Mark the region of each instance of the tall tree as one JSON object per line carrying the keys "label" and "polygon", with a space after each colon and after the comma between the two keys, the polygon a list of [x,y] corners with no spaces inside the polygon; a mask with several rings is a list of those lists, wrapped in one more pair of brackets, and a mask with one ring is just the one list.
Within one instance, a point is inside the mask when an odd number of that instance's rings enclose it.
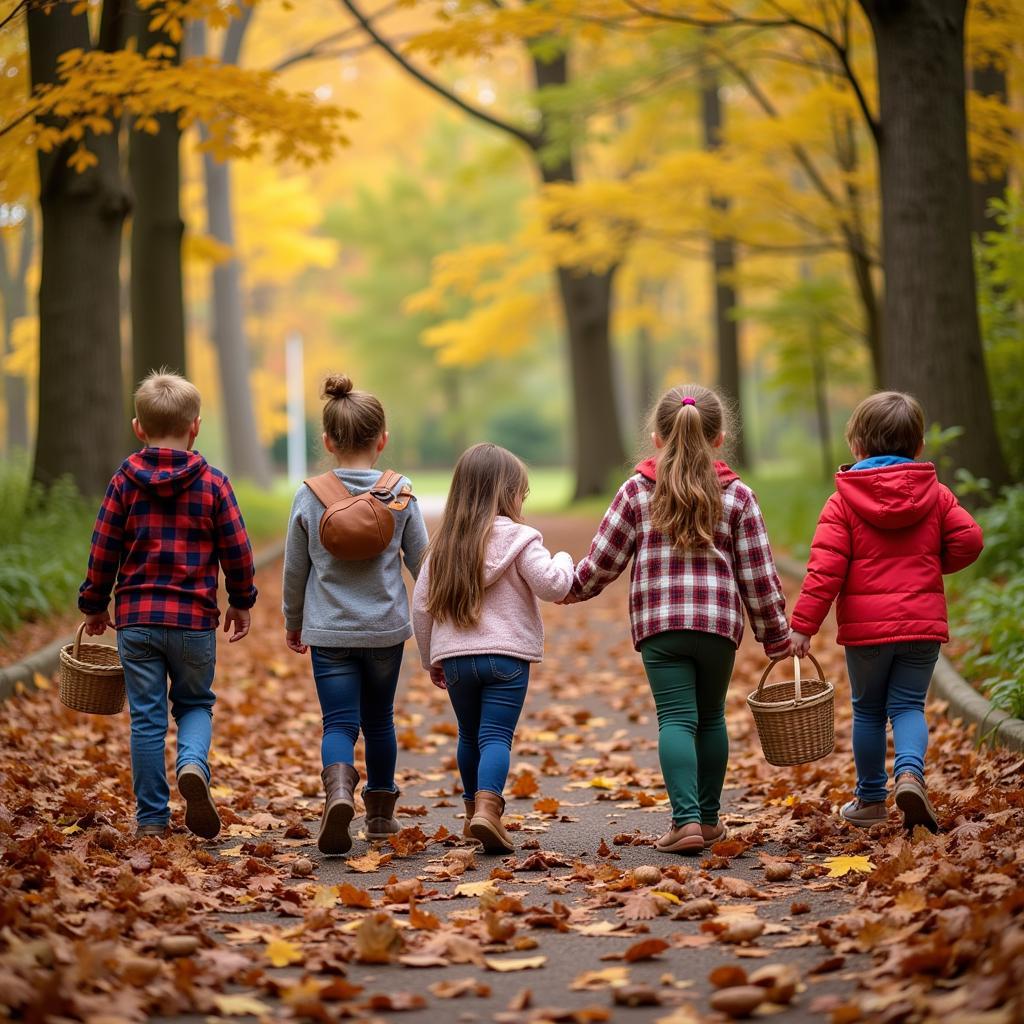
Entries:
{"label": "tall tree", "polygon": [[[981,177],[974,175],[971,184],[971,217],[972,231],[979,235],[996,227],[990,212],[990,202],[994,199],[1002,199],[1009,184],[1008,169],[1005,165],[995,173],[984,169]],[[1008,103],[1008,92],[1006,71],[990,60],[986,64],[970,68],[970,83],[972,90],[982,96],[995,98],[1005,107]]]}
{"label": "tall tree", "polygon": [[[251,367],[245,327],[242,266],[237,254],[232,203],[231,166],[208,150],[203,155],[208,230],[211,236],[232,252],[229,258],[217,264],[212,271],[212,335],[217,354],[224,413],[229,468],[233,474],[253,480],[262,486],[270,485],[270,466],[257,429],[250,379]],[[254,10],[244,5],[232,19],[226,31],[220,58],[225,65],[238,64],[245,35]],[[189,44],[197,55],[207,53],[205,23],[195,22]],[[205,126],[201,129],[204,140],[208,138]]]}
{"label": "tall tree", "polygon": [[[68,141],[38,156],[42,229],[41,279],[38,302],[40,331],[39,414],[33,476],[45,485],[68,473],[84,494],[101,493],[122,453],[123,417],[119,309],[119,264],[122,228],[130,204],[120,173],[117,133],[97,135],[87,131],[85,140],[94,160],[80,171],[67,163],[75,144]],[[69,50],[89,51],[93,47],[87,11],[83,5],[60,4],[47,6],[29,5],[27,16],[31,80],[34,88],[57,83],[60,57]],[[121,4],[115,0],[103,4],[97,47],[107,51],[116,48],[120,34]]]}
{"label": "tall tree", "polygon": [[[136,127],[129,139],[129,173],[134,202],[131,221],[131,265],[132,381],[136,381],[151,369],[164,365],[184,374],[187,370],[181,252],[184,227],[180,207],[180,131],[177,112],[166,112],[147,119],[145,128]],[[139,53],[146,55],[155,46],[170,66],[181,66],[181,46],[164,26],[152,28],[153,19],[165,14],[162,0],[142,10],[137,0],[129,0],[127,37],[135,40]]]}
{"label": "tall tree", "polygon": [[[749,464],[742,415],[742,391],[739,322],[735,315],[737,300],[735,278],[737,260],[734,239],[716,234],[711,238],[711,260],[713,276],[715,330],[719,387],[739,412],[738,422],[732,425],[732,445],[737,463],[742,466]],[[714,66],[703,61],[701,71],[701,117],[704,148],[711,153],[721,146],[723,122],[721,98],[718,77]],[[729,199],[712,193],[710,200],[713,214],[729,212]]]}
{"label": "tall tree", "polygon": [[[6,358],[12,354],[15,322],[28,313],[27,279],[34,246],[34,219],[27,209],[19,225],[19,235],[16,256],[12,259],[4,242],[0,238],[0,297],[3,303],[3,354]],[[29,451],[28,400],[28,382],[24,376],[4,370],[4,393],[6,413],[6,442],[8,451]]]}
{"label": "tall tree", "polygon": [[[626,462],[613,379],[610,327],[613,288],[617,266],[598,271],[560,265],[555,269],[558,292],[565,320],[573,402],[573,425],[576,498],[604,493],[612,476]],[[354,0],[340,0],[375,44],[408,74],[460,110],[509,135],[526,148],[543,184],[572,183],[579,179],[572,147],[562,143],[555,147],[554,125],[547,109],[541,109],[536,131],[503,120],[468,102],[416,66],[384,36]],[[531,45],[530,61],[537,90],[565,87],[570,81],[565,39],[545,38],[542,45]]]}
{"label": "tall tree", "polygon": [[979,327],[972,248],[965,98],[964,33],[967,0],[859,0],[871,23],[876,48],[879,90],[878,148],[882,197],[882,226],[885,281],[886,382],[892,387],[915,392],[922,400],[930,418],[946,426],[958,425],[965,430],[952,452],[954,463],[999,486],[1009,477],[996,431]]}

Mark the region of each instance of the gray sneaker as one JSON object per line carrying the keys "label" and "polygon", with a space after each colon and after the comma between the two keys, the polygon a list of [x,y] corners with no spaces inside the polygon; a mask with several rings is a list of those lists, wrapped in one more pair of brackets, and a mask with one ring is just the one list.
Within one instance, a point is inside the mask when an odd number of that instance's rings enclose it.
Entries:
{"label": "gray sneaker", "polygon": [[888,815],[885,802],[866,802],[857,797],[840,807],[840,816],[849,823],[860,828],[868,828],[876,824],[886,823]]}
{"label": "gray sneaker", "polygon": [[903,814],[906,829],[912,832],[917,825],[923,826],[935,834],[939,831],[936,812],[930,802],[924,782],[917,776],[909,771],[900,774],[895,783],[894,794],[896,805]]}

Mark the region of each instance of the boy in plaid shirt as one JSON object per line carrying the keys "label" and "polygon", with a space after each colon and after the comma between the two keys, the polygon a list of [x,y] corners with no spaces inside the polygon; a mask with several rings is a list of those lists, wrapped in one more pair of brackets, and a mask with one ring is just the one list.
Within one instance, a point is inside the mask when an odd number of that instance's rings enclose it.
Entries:
{"label": "boy in plaid shirt", "polygon": [[655,701],[659,724],[659,757],[672,808],[672,827],[656,844],[661,852],[697,853],[723,839],[727,833],[718,816],[728,757],[725,703],[737,647],[743,635],[745,607],[757,639],[771,658],[787,654],[790,646],[783,594],[761,513],[752,491],[714,454],[724,441],[722,403],[714,392],[696,384],[669,389],[654,411],[652,436],[658,455],[641,463],[619,490],[603,520],[588,555],[578,565],[568,603],[594,598],[632,562],[630,609],[633,642],[642,656]]}
{"label": "boy in plaid shirt", "polygon": [[[200,427],[200,393],[180,375],[161,370],[145,377],[135,394],[134,432],[145,447],[125,460],[109,484],[95,524],[86,580],[80,588],[79,607],[86,617],[86,633],[98,636],[109,626],[115,627],[131,716],[131,750],[138,836],[165,836],[169,818],[169,792],[164,763],[168,700],[178,728],[176,771],[178,789],[186,803],[185,825],[199,837],[213,839],[220,831],[220,820],[210,794],[208,756],[211,739],[216,644],[218,564],[224,569],[229,605],[224,625],[232,643],[247,635],[256,594],[251,546],[228,478],[191,449]],[[115,624],[106,609],[116,581]]]}

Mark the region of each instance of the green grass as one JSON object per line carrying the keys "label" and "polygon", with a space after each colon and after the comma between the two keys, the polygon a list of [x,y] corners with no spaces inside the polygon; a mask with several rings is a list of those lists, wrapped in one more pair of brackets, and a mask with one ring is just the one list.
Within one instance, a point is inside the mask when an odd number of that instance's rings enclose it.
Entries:
{"label": "green grass", "polygon": [[[544,468],[529,469],[530,493],[525,506],[526,515],[564,511],[569,507],[573,483],[571,472],[565,468]],[[409,471],[416,495],[420,498],[444,498],[447,494],[451,479],[451,471],[431,470]]]}

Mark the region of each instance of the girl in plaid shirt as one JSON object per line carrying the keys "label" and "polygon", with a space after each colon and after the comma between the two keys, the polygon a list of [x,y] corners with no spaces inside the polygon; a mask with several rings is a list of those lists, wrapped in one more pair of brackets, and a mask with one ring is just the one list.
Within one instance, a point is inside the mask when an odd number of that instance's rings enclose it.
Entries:
{"label": "girl in plaid shirt", "polygon": [[652,421],[655,456],[639,464],[611,502],[587,556],[578,565],[568,603],[592,599],[619,576],[632,559],[630,599],[632,638],[641,653],[655,701],[659,724],[659,757],[672,809],[672,827],[655,844],[663,852],[696,853],[723,839],[727,831],[718,816],[728,758],[725,701],[746,608],[756,637],[770,657],[788,654],[789,639],[784,596],[761,513],[753,492],[715,454],[725,438],[723,405],[715,392],[696,384],[672,387],[657,404]]}

